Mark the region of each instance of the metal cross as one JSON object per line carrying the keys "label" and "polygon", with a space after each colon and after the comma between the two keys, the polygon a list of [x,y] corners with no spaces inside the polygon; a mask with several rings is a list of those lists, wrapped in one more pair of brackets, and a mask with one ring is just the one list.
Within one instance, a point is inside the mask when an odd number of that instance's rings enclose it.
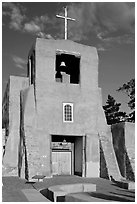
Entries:
{"label": "metal cross", "polygon": [[65,40],[67,40],[67,20],[71,20],[74,21],[76,20],[67,16],[67,7],[65,7],[65,16],[56,15],[56,17],[62,18],[65,19]]}

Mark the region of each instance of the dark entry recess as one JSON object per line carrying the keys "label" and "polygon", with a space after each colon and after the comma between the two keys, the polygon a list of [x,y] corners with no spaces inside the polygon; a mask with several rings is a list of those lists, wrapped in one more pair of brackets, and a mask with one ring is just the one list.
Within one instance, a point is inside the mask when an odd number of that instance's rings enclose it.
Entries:
{"label": "dark entry recess", "polygon": [[[68,143],[70,144],[71,142],[71,147],[73,148],[69,149],[68,150],[69,151],[71,151],[71,164],[72,172],[71,174],[82,176],[83,170],[83,137],[81,136],[72,136],[56,135],[52,135],[52,144],[56,142],[60,143],[60,144],[64,142],[64,140],[66,144]],[[59,152],[63,151],[61,152],[68,151],[66,150],[68,149],[63,149],[62,145],[59,149],[59,146],[56,150],[53,146],[52,148],[52,152]],[[62,155],[63,157],[63,152]],[[55,153],[54,154],[55,156]]]}

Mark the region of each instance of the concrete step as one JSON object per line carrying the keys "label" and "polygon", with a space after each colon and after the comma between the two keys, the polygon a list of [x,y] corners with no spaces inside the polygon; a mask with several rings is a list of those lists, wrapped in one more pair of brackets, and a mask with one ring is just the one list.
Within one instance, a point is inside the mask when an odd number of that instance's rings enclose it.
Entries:
{"label": "concrete step", "polygon": [[135,190],[135,182],[130,181],[126,180],[124,180],[120,179],[122,180],[117,180],[113,181],[114,184],[115,182],[118,187],[130,190]]}
{"label": "concrete step", "polygon": [[41,193],[34,189],[22,189],[22,191],[30,203],[31,202],[52,202],[41,194]]}
{"label": "concrete step", "polygon": [[95,192],[96,190],[96,184],[88,183],[76,183],[78,184],[74,184],[60,185],[52,186],[48,188],[48,198],[53,201],[55,202],[60,201],[58,202],[63,202],[66,195],[71,193],[88,192]]}

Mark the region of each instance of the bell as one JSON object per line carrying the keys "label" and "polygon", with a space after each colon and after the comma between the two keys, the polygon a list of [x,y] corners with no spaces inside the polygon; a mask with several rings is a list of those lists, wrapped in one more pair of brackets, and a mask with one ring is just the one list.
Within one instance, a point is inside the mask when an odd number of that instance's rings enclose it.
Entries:
{"label": "bell", "polygon": [[63,143],[66,143],[66,139],[65,140],[64,138]]}
{"label": "bell", "polygon": [[63,60],[60,65],[60,67],[66,67],[65,62]]}

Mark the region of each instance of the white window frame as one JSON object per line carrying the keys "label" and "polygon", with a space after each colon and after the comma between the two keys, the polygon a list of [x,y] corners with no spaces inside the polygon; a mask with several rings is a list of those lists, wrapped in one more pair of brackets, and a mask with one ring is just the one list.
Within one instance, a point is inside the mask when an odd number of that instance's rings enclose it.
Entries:
{"label": "white window frame", "polygon": [[[73,123],[74,122],[73,113],[73,103],[63,103],[63,122],[66,123]],[[65,120],[65,106],[67,105],[71,106],[71,114],[72,120],[70,121]]]}

